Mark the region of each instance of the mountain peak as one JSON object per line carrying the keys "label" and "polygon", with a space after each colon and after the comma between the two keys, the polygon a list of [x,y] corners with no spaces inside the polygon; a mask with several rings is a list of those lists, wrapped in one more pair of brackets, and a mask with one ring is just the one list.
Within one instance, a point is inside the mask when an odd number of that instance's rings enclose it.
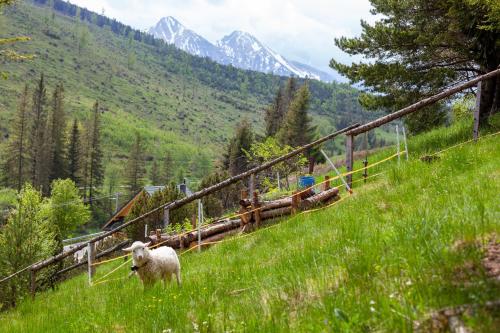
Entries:
{"label": "mountain peak", "polygon": [[193,31],[185,27],[177,20],[171,16],[166,16],[159,21],[156,25],[149,30],[151,34],[166,41],[189,53],[204,57],[208,57],[217,62],[223,64],[230,64],[239,68],[286,76],[294,75],[300,77],[308,77],[316,79],[322,79],[321,75],[318,75],[318,71],[310,67],[289,61],[279,54],[263,44],[255,37],[249,33],[241,30],[236,30],[225,36],[214,45],[204,38]]}

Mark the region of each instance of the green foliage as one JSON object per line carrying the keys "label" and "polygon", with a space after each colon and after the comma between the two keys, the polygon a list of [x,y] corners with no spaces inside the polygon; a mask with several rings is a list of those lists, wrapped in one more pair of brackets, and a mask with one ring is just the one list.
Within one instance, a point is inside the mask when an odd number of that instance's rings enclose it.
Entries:
{"label": "green foliage", "polygon": [[254,136],[251,125],[245,118],[243,121],[239,123],[234,136],[230,141],[225,158],[224,165],[232,176],[236,175],[245,171],[248,167],[248,161],[245,152],[249,150],[252,143],[254,139]]}
{"label": "green foliage", "polygon": [[[185,195],[173,184],[168,184],[163,190],[155,192],[151,198],[145,190],[140,192],[127,218],[128,221],[137,217],[158,207],[163,204],[171,202],[184,197]],[[127,233],[130,239],[137,240],[144,240],[145,225],[148,224],[148,230],[163,229],[163,220],[164,214],[163,210],[159,210],[145,219],[126,228]],[[196,210],[195,204],[191,203],[180,208],[169,212],[169,223],[174,228],[183,228],[185,219],[189,219],[195,214]]]}
{"label": "green foliage", "polygon": [[[281,178],[285,180],[287,189],[290,187],[288,180],[289,175],[294,172],[300,171],[304,167],[308,160],[301,154],[296,157],[284,162],[277,164],[271,168],[259,174],[258,179],[261,185],[260,187],[272,190],[277,188],[277,178],[276,174],[279,173]],[[281,145],[275,137],[268,137],[262,142],[254,142],[247,153],[248,158],[251,163],[259,165],[277,158],[293,150],[292,146],[285,145]]]}
{"label": "green foliage", "polygon": [[310,124],[312,120],[308,113],[310,99],[310,95],[308,85],[304,83],[295,94],[292,100],[285,116],[283,125],[278,133],[278,138],[282,144],[294,147],[299,147],[311,142],[316,134],[316,128]]}
{"label": "green foliage", "polygon": [[[46,218],[46,209],[47,203],[42,200],[41,193],[28,184],[26,184],[19,194],[15,207],[11,212],[6,223],[0,230],[0,275],[5,276],[13,273],[39,260],[44,259],[52,255],[57,243],[54,240],[55,234],[54,230]],[[5,283],[0,284],[0,300],[2,309],[16,304],[18,300],[26,295],[28,290],[28,274],[22,274]]]}
{"label": "green foliage", "polygon": [[56,231],[60,239],[64,239],[73,236],[73,232],[89,221],[90,215],[89,209],[80,198],[78,189],[73,181],[69,179],[60,179],[53,182],[51,188],[51,196],[47,208],[46,214],[51,225],[56,227]]}
{"label": "green foliage", "polygon": [[[213,193],[203,197],[202,200],[204,211],[204,216],[209,217],[221,217],[229,208],[234,208],[239,199],[240,194],[239,190],[244,187],[241,181]],[[216,170],[211,173],[206,175],[202,180],[199,187],[202,189],[219,183],[230,177],[230,176],[227,170]]]}
{"label": "green foliage", "polygon": [[130,152],[128,159],[128,163],[125,170],[126,178],[126,183],[129,187],[130,193],[135,193],[141,188],[143,184],[146,171],[145,166],[144,149],[141,138],[139,133],[136,133],[135,141]]}
{"label": "green foliage", "polygon": [[[374,94],[361,96],[360,101],[365,107],[376,110],[382,109],[394,111],[435,93],[450,85],[466,80],[468,77],[496,69],[500,63],[500,27],[498,23],[500,19],[498,2],[487,0],[464,0],[442,1],[416,0],[406,1],[372,0],[372,12],[378,19],[373,25],[363,20],[361,24],[363,31],[361,36],[352,38],[343,37],[336,39],[336,45],[344,51],[352,55],[360,55],[373,60],[345,65],[333,59],[330,65],[353,82],[361,84]],[[500,87],[492,80],[484,81],[482,90],[484,98],[481,108],[482,118],[498,110],[497,100],[500,93]],[[429,109],[432,121],[417,117],[407,118],[414,122],[425,121],[422,125],[413,127],[427,127],[442,119],[434,117],[439,114],[437,109]]]}
{"label": "green foliage", "polygon": [[472,120],[475,106],[476,100],[475,96],[471,95],[467,95],[462,98],[457,100],[453,103],[451,108],[453,120],[455,122],[466,120]]}

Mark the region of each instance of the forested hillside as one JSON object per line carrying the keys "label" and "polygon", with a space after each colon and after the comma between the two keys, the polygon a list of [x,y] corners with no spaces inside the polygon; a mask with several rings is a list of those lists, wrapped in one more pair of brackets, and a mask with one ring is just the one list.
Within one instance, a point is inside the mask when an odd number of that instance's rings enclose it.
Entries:
{"label": "forested hillside", "polygon": [[[195,57],[118,22],[61,1],[48,1],[20,2],[5,9],[0,19],[0,29],[5,37],[23,35],[31,37],[30,41],[16,44],[17,51],[34,55],[34,59],[20,63],[9,63],[2,65],[9,78],[0,81],[0,130],[4,140],[9,134],[9,124],[25,82],[34,87],[41,73],[44,73],[49,91],[61,82],[65,89],[65,107],[69,117],[81,120],[89,116],[94,101],[98,100],[103,110],[103,142],[105,158],[113,159],[125,157],[133,143],[136,130],[140,133],[145,143],[147,159],[160,158],[168,152],[172,155],[177,168],[196,177],[208,166],[198,168],[200,164],[211,164],[233,132],[236,123],[247,117],[258,131],[263,131],[263,110],[285,78],[223,66],[205,58]],[[311,80],[311,110],[320,132],[330,131],[334,127],[372,117],[373,113],[363,113],[357,101],[358,91],[345,84],[326,84]]]}

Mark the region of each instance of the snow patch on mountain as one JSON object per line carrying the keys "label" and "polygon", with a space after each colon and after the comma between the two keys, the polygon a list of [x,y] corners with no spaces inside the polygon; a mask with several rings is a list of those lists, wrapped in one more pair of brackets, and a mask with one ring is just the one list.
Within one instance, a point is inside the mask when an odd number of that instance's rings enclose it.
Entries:
{"label": "snow patch on mountain", "polygon": [[225,36],[214,45],[204,38],[193,31],[188,29],[173,17],[169,16],[163,18],[153,27],[148,30],[150,34],[167,42],[191,54],[204,57],[208,57],[217,62],[223,64],[230,64],[239,68],[275,74],[276,75],[306,77],[319,80],[328,81],[332,80],[330,75],[303,64],[288,60],[279,54],[263,44],[250,34],[242,31],[235,31],[230,34]]}

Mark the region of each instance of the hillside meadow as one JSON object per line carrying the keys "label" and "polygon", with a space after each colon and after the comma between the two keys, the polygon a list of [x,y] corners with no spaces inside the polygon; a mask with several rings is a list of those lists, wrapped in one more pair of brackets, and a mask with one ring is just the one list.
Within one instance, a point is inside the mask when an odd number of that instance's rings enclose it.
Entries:
{"label": "hillside meadow", "polygon": [[[310,213],[303,213],[243,237],[230,239],[199,253],[193,251],[181,256],[183,284],[180,288],[174,284],[164,288],[159,284],[145,292],[136,278],[126,278],[128,264],[109,277],[115,280],[89,287],[86,274],[66,280],[56,290],[39,293],[34,301],[26,299],[16,308],[0,315],[0,330],[7,332],[97,332],[244,332],[248,331],[283,332],[330,332],[347,331],[410,332],[433,311],[444,307],[475,303],[479,310],[462,318],[469,328],[479,332],[493,332],[500,323],[499,316],[481,307],[486,301],[494,300],[500,293],[499,285],[487,277],[482,265],[484,247],[490,239],[500,231],[498,195],[500,191],[500,136],[488,136],[476,143],[468,143],[441,153],[434,162],[423,162],[418,157],[469,139],[471,131],[469,124],[461,123],[450,128],[435,130],[409,140],[410,160],[399,163],[394,159],[375,168],[386,173],[370,179],[366,185],[356,183],[352,197],[342,191],[343,200],[333,206]],[[123,262],[119,261],[98,267],[97,279]],[[376,160],[395,152],[388,151],[372,157]]]}

